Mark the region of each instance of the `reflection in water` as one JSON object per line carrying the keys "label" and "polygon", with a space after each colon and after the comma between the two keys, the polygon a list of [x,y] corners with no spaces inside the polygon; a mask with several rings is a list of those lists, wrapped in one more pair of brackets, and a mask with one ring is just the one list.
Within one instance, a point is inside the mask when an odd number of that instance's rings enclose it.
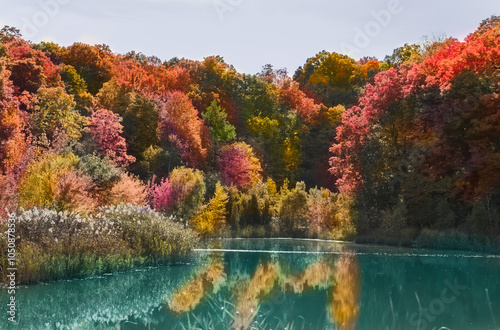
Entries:
{"label": "reflection in water", "polygon": [[247,282],[243,284],[236,296],[237,302],[236,306],[237,310],[236,318],[234,328],[239,329],[246,329],[250,324],[256,315],[258,310],[258,306],[261,299],[268,295],[274,287],[279,275],[279,267],[275,264],[266,262],[258,266],[252,278]]}
{"label": "reflection in water", "polygon": [[332,267],[331,263],[326,259],[322,259],[309,266],[302,272],[298,274],[290,276],[284,279],[284,286],[286,290],[295,293],[302,293],[309,289],[316,289],[318,288],[323,289],[329,286],[330,284],[332,273]]}
{"label": "reflection in water", "polygon": [[[145,269],[83,279],[20,287],[16,292],[16,304],[20,322],[17,329],[86,329],[115,328],[126,329],[229,329],[233,328],[282,329],[416,329],[419,324],[427,329],[446,327],[450,329],[497,329],[500,318],[500,281],[498,281],[499,257],[458,253],[434,252],[383,247],[350,245],[290,240],[232,240],[222,242],[216,249],[233,249],[222,254],[209,251],[199,252],[170,266]],[[6,306],[10,297],[5,290],[0,290],[0,305]],[[233,252],[239,250],[259,248],[270,252]],[[6,318],[0,318],[0,329],[8,329],[9,325]],[[421,305],[429,313],[421,313],[414,293],[417,292]],[[348,247],[353,253],[343,253]],[[310,251],[303,254],[297,251]]]}
{"label": "reflection in water", "polygon": [[226,278],[226,275],[224,271],[224,264],[217,262],[213,262],[208,267],[185,284],[177,291],[174,294],[168,303],[168,308],[173,312],[177,314],[187,313],[197,307],[205,296],[212,290],[217,292],[217,288],[223,283]]}
{"label": "reflection in water", "polygon": [[332,304],[331,302],[330,311],[333,318],[338,327],[343,330],[355,329],[359,315],[360,310],[359,306],[360,302],[360,295],[361,279],[358,261],[356,255],[352,253],[347,253],[340,256],[339,260],[335,263],[334,275],[335,285],[333,291]]}

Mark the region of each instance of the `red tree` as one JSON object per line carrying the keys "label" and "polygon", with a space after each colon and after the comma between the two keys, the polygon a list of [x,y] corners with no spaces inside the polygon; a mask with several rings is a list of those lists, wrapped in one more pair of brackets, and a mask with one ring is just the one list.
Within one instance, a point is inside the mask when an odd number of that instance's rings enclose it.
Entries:
{"label": "red tree", "polygon": [[404,67],[399,70],[392,69],[378,73],[375,77],[373,84],[367,84],[364,92],[358,101],[358,105],[352,107],[345,112],[342,117],[342,124],[337,129],[337,133],[336,137],[337,143],[332,146],[330,151],[336,155],[330,158],[330,172],[338,177],[337,186],[341,191],[355,191],[361,188],[363,180],[361,161],[359,157],[360,152],[368,138],[371,128],[392,105],[413,92],[416,86],[418,86],[422,79],[418,72],[418,67],[416,63],[411,67]]}
{"label": "red tree", "polygon": [[209,130],[198,116],[198,112],[194,107],[187,95],[179,91],[166,93],[164,97],[159,100],[160,108],[160,116],[159,131],[162,139],[171,143],[176,147],[183,160],[187,165],[199,168],[203,168],[209,153]]}
{"label": "red tree", "polygon": [[127,154],[127,144],[125,139],[120,135],[123,131],[123,127],[121,124],[122,119],[117,114],[105,109],[97,109],[92,114],[89,127],[94,141],[96,143],[97,147],[102,154],[106,156],[112,161],[118,165],[122,166],[126,166],[136,161],[134,157]]}
{"label": "red tree", "polygon": [[245,150],[235,145],[221,151],[219,158],[219,169],[223,184],[227,186],[235,186],[239,189],[247,189],[251,184],[251,166]]}
{"label": "red tree", "polygon": [[307,97],[305,93],[299,89],[299,85],[300,84],[288,81],[281,85],[281,96],[284,104],[289,108],[295,110],[304,121],[311,124],[317,124],[319,119],[321,110],[324,105],[316,103],[312,98]]}
{"label": "red tree", "polygon": [[14,83],[16,90],[19,94],[25,91],[32,93],[36,93],[39,88],[44,85],[52,86],[56,86],[60,79],[59,72],[60,70],[58,66],[53,64],[51,61],[42,51],[34,49],[25,41],[21,39],[17,39],[7,45],[9,62],[8,67],[12,73],[10,78]]}

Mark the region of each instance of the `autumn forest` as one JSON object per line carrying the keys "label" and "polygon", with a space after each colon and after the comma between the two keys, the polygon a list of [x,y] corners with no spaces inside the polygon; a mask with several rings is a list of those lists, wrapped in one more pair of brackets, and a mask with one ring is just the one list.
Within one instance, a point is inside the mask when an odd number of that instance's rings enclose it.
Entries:
{"label": "autumn forest", "polygon": [[116,270],[154,263],[191,250],[201,239],[219,237],[302,237],[426,247],[498,249],[500,230],[500,17],[491,16],[462,41],[450,37],[428,38],[419,44],[405,44],[382,59],[367,57],[358,60],[334,52],[322,51],[309,58],[294,72],[265,65],[260,73],[253,75],[239,73],[219,55],[196,61],[183,58],[162,59],[137,52],[117,55],[106,45],[35,43],[25,40],[16,28],[5,26],[0,33],[0,224],[3,233],[0,239],[5,244],[8,219],[15,217],[21,282],[33,282]]}

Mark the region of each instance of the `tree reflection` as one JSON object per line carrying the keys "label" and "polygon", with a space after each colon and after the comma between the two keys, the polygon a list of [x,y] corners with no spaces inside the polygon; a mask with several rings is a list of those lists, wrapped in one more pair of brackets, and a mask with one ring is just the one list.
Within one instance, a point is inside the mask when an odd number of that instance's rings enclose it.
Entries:
{"label": "tree reflection", "polygon": [[358,259],[354,253],[347,253],[340,256],[334,267],[334,279],[335,283],[333,289],[333,293],[330,308],[330,314],[339,329],[344,330],[355,329],[358,320],[360,309],[359,305],[360,303],[361,277]]}
{"label": "tree reflection", "polygon": [[288,277],[283,280],[283,284],[286,291],[290,291],[294,293],[302,293],[308,289],[325,288],[330,285],[333,271],[331,262],[326,259],[322,259],[309,266],[303,271],[298,274],[294,275]]}
{"label": "tree reflection", "polygon": [[226,280],[226,275],[224,269],[224,264],[220,262],[213,262],[201,272],[185,284],[178,290],[173,295],[168,304],[168,309],[177,315],[191,311],[198,306],[207,293],[214,289],[214,291]]}
{"label": "tree reflection", "polygon": [[257,313],[260,300],[270,293],[279,277],[279,268],[277,264],[264,262],[260,264],[257,268],[252,278],[240,287],[237,294],[237,301],[236,305],[237,311],[235,322],[233,328],[238,329],[246,329],[250,324],[256,315]]}

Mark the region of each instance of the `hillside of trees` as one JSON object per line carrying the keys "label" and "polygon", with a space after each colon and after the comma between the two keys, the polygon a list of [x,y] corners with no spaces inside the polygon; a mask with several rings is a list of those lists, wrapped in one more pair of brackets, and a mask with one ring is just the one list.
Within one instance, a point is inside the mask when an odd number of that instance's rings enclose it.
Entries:
{"label": "hillside of trees", "polygon": [[[0,33],[0,218],[4,224],[12,211],[29,222],[23,215],[34,210],[93,217],[121,204],[149,210],[203,236],[291,236],[351,239],[369,236],[417,238],[419,234],[453,231],[456,235],[480,235],[493,238],[500,234],[500,17],[491,16],[463,41],[452,38],[429,39],[419,44],[405,44],[383,60],[368,57],[358,60],[325,50],[306,60],[294,73],[266,64],[258,75],[240,74],[220,56],[208,56],[202,61],[174,58],[167,61],[140,53],[115,54],[108,46],[77,43],[66,47],[50,42],[33,43],[23,39],[17,29],[5,26]],[[26,224],[27,238],[32,227]]]}

